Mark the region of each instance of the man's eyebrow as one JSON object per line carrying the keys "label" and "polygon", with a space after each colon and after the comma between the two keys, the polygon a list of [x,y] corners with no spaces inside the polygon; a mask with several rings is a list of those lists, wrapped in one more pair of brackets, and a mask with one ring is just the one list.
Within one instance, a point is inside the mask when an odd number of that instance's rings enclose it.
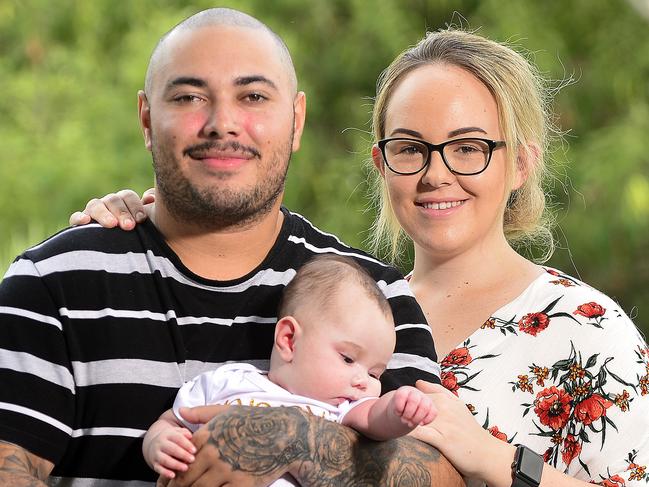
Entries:
{"label": "man's eyebrow", "polygon": [[187,85],[199,88],[204,88],[208,85],[203,79],[192,77],[183,76],[172,79],[168,82],[166,88],[169,89],[178,86],[183,85]]}
{"label": "man's eyebrow", "polygon": [[276,84],[271,80],[262,75],[252,75],[246,76],[236,78],[234,84],[237,86],[244,86],[255,83],[261,83],[265,84],[274,89],[277,90]]}

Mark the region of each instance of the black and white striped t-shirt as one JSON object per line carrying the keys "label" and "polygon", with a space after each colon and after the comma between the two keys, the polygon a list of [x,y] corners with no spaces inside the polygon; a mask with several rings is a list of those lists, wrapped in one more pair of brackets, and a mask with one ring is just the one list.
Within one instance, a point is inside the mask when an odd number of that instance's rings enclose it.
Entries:
{"label": "black and white striped t-shirt", "polygon": [[437,381],[439,374],[431,334],[421,310],[400,274],[367,254],[342,244],[335,236],[321,232],[301,216],[283,209],[285,218],[279,237],[263,263],[245,277],[227,282],[207,280],[187,270],[150,221],[129,232],[92,225],[66,229],[16,258],[0,285],[0,440],[15,443],[56,464],[52,479],[65,479],[64,485],[89,486],[97,479],[115,479],[102,485],[148,485],[158,476],[146,466],[141,453],[142,436],[161,413],[171,407],[177,390],[187,380],[229,361],[247,362],[264,368],[268,366],[280,293],[302,264],[315,254],[330,252],[353,257],[374,277],[392,304],[397,331],[396,351],[383,378],[384,391],[422,379]]}

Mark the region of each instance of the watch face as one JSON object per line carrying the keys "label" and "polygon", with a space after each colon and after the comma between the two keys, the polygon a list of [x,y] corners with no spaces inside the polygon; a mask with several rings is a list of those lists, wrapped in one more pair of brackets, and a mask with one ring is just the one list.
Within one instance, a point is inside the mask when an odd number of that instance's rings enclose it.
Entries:
{"label": "watch face", "polygon": [[543,462],[540,456],[528,448],[521,448],[517,469],[519,476],[528,481],[533,482],[535,486],[540,483],[543,467]]}

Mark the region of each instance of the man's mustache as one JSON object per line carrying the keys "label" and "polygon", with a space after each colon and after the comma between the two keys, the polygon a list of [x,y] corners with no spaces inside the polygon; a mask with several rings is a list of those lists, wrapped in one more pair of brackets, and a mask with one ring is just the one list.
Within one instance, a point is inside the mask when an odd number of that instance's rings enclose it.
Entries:
{"label": "man's mustache", "polygon": [[183,155],[195,158],[200,157],[211,151],[225,151],[236,152],[247,155],[250,155],[256,158],[260,158],[261,154],[255,148],[243,145],[236,141],[222,142],[210,141],[190,146],[183,150]]}

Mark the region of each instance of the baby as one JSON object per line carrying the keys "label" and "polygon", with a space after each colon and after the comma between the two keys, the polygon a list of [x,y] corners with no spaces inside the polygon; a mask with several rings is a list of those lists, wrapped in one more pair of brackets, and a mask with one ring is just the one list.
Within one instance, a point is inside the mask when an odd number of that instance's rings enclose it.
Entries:
{"label": "baby", "polygon": [[[381,387],[379,379],[392,355],[396,340],[391,310],[387,300],[372,278],[352,259],[331,255],[323,255],[314,258],[304,265],[285,289],[279,308],[269,372],[244,363],[231,363],[200,375],[180,388],[172,409],[164,413],[151,427],[144,438],[143,451],[147,463],[162,476],[174,479],[176,472],[186,470],[193,459],[192,432],[202,425],[187,424],[179,415],[179,408],[216,404],[229,404],[251,406],[296,406],[329,420],[346,425],[375,440],[391,439],[407,434],[418,425],[430,423],[436,415],[431,399],[413,387],[403,386],[380,397]],[[288,475],[272,485],[295,485]]]}

